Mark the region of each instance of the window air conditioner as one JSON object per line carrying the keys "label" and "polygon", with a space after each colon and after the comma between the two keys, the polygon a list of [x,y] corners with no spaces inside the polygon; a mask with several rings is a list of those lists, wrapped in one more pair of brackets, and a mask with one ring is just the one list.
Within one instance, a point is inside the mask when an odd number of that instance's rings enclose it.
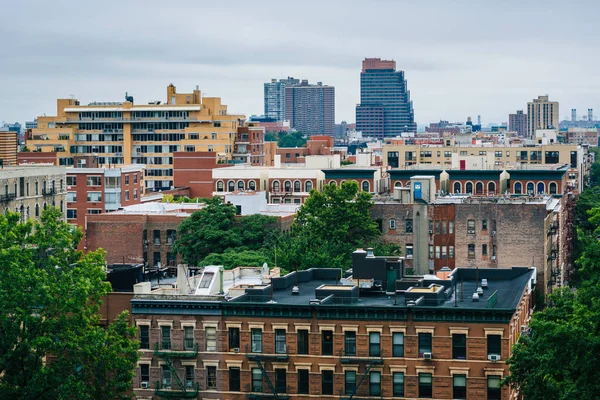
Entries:
{"label": "window air conditioner", "polygon": [[239,353],[240,349],[239,347],[235,347],[237,348],[233,348],[233,352],[235,353]]}
{"label": "window air conditioner", "polygon": [[427,231],[430,233],[428,234],[432,234],[435,232],[432,230]]}
{"label": "window air conditioner", "polygon": [[148,389],[149,387],[149,382],[143,381],[140,385],[142,389]]}
{"label": "window air conditioner", "polygon": [[501,356],[497,354],[492,354],[488,355],[488,360],[493,361],[491,362],[496,362],[500,360],[501,358]]}
{"label": "window air conditioner", "polygon": [[494,261],[496,260],[496,256],[491,256],[491,260]]}
{"label": "window air conditioner", "polygon": [[423,355],[423,359],[430,359],[428,360],[432,359],[432,353],[430,352],[424,352]]}

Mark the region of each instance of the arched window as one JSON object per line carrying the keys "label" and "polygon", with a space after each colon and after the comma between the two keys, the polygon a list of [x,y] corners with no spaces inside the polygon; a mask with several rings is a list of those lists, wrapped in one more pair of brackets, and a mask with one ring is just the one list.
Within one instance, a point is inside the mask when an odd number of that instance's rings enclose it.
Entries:
{"label": "arched window", "polygon": [[528,182],[527,185],[527,194],[534,194],[534,186],[533,182]]}
{"label": "arched window", "polygon": [[60,211],[63,212],[64,212],[64,207],[63,209],[64,205],[62,199],[60,202]]}
{"label": "arched window", "polygon": [[494,182],[489,182],[488,185],[488,194],[495,194],[496,190],[496,186]]}
{"label": "arched window", "polygon": [[245,189],[245,185],[244,181],[240,180],[237,183],[238,192],[239,191],[244,191]]}
{"label": "arched window", "polygon": [[306,181],[305,184],[305,192],[310,192],[312,190],[312,186],[313,186],[311,181]]}
{"label": "arched window", "polygon": [[39,183],[37,180],[35,183],[35,195],[39,195]]}
{"label": "arched window", "polygon": [[46,210],[47,208],[47,204],[45,201],[43,204],[43,210]]}
{"label": "arched window", "polygon": [[366,192],[370,192],[370,185],[369,181],[366,181],[366,180],[362,182],[362,191]]}
{"label": "arched window", "polygon": [[233,181],[228,181],[228,192],[234,192],[235,190],[235,182]]}
{"label": "arched window", "polygon": [[285,192],[291,192],[291,185],[292,187],[291,181],[285,181],[284,184],[284,188]]}
{"label": "arched window", "polygon": [[453,188],[453,192],[456,194],[462,193],[461,192],[461,183],[459,182],[454,182]]}
{"label": "arched window", "polygon": [[21,220],[24,221],[25,219],[24,207],[22,204],[19,211]]}
{"label": "arched window", "polygon": [[[38,217],[39,217],[39,213],[40,209],[39,208],[39,204],[36,204],[35,209],[35,216]],[[36,183],[37,185],[37,182]]]}
{"label": "arched window", "polygon": [[301,190],[301,182],[297,180],[295,181],[294,182],[294,192],[300,192]]}
{"label": "arched window", "polygon": [[27,181],[26,184],[26,196],[30,196],[29,183],[29,181]]}
{"label": "arched window", "polygon": [[553,182],[549,184],[549,193],[552,194],[556,194],[557,192],[557,184],[554,182]]}
{"label": "arched window", "polygon": [[8,196],[9,192],[9,188],[8,184],[5,184],[5,195]]}
{"label": "arched window", "polygon": [[465,191],[467,194],[472,194],[473,192],[473,184],[471,182],[467,182],[465,188],[466,188]]}
{"label": "arched window", "polygon": [[273,181],[273,191],[275,192],[279,192],[280,190],[280,182],[278,181]]}
{"label": "arched window", "polygon": [[29,219],[30,217],[30,208],[31,207],[27,206],[26,211],[26,219]]}
{"label": "arched window", "polygon": [[537,192],[540,193],[545,193],[545,184],[542,182],[538,182],[537,187]]}
{"label": "arched window", "polygon": [[216,186],[217,192],[223,192],[224,190],[224,185],[223,181],[218,181],[217,184],[217,188]]}
{"label": "arched window", "polygon": [[483,195],[483,183],[481,182],[477,182],[475,186],[475,191],[476,195]]}
{"label": "arched window", "polygon": [[252,180],[248,182],[248,186],[249,190],[253,190],[252,191],[256,190],[256,185],[255,181]]}
{"label": "arched window", "polygon": [[401,187],[403,186],[401,181],[397,181],[396,183],[395,181],[394,187],[397,188]]}
{"label": "arched window", "polygon": [[337,182],[333,180],[328,183],[332,186],[337,186]]}
{"label": "arched window", "polygon": [[514,186],[514,193],[517,194],[522,194],[522,186],[521,182],[516,182]]}

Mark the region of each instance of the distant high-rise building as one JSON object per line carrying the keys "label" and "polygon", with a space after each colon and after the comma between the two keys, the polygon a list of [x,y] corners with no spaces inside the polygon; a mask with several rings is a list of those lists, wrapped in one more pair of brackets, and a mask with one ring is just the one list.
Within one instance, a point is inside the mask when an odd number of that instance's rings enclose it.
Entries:
{"label": "distant high-rise building", "polygon": [[32,121],[26,121],[25,125],[25,129],[36,129],[38,126],[37,118]]}
{"label": "distant high-rise building", "polygon": [[264,83],[264,113],[265,117],[273,118],[277,121],[281,121],[285,120],[286,113],[285,112],[285,87],[291,85],[299,84],[300,80],[289,77],[286,79],[280,79],[278,82],[277,79],[272,79],[270,83]]}
{"label": "distant high-rise building", "polygon": [[285,113],[286,119],[290,121],[290,127],[299,131],[307,135],[328,135],[332,136],[334,132],[335,110],[335,87],[324,85],[319,81],[316,85],[309,84],[307,80],[303,80],[299,85],[285,86]]}
{"label": "distant high-rise building", "polygon": [[523,110],[517,110],[515,114],[509,114],[509,131],[518,132],[518,136],[525,137],[527,133],[527,114],[523,114]]}
{"label": "distant high-rise building", "polygon": [[396,62],[392,60],[382,60],[378,58],[364,58],[362,65],[362,69],[360,77],[361,85],[361,102],[356,108],[356,116],[357,130],[361,131],[364,136],[376,137],[380,138],[385,137],[405,136],[415,134],[417,126],[414,120],[414,110],[403,71],[396,71]]}
{"label": "distant high-rise building", "polygon": [[571,110],[571,120],[572,122],[576,122],[577,118],[576,109],[574,108],[572,109]]}
{"label": "distant high-rise building", "polygon": [[593,117],[593,110],[592,108],[588,108],[588,121],[592,121],[594,120]]}
{"label": "distant high-rise building", "polygon": [[538,96],[538,98],[528,103],[527,114],[527,137],[531,138],[535,137],[535,131],[539,129],[559,129],[559,103],[555,102],[549,101],[549,95]]}

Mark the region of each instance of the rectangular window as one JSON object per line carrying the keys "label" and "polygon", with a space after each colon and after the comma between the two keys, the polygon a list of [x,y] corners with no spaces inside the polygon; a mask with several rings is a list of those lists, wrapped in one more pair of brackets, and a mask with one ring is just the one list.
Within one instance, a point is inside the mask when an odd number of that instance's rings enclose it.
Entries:
{"label": "rectangular window", "polygon": [[467,234],[475,234],[475,220],[473,219],[469,219],[467,225]]}
{"label": "rectangular window", "polygon": [[75,202],[77,201],[76,192],[67,192],[66,201],[69,202]]}
{"label": "rectangular window", "polygon": [[184,349],[187,350],[193,350],[194,346],[194,330],[193,326],[184,326]]}
{"label": "rectangular window", "polygon": [[405,254],[406,258],[413,258],[413,244],[406,244],[405,249],[406,250]]}
{"label": "rectangular window", "polygon": [[308,340],[309,336],[308,334],[309,330],[298,330],[297,335],[298,346],[298,350],[297,353],[305,355],[309,354],[308,349],[309,351],[309,344]]}
{"label": "rectangular window", "polygon": [[322,333],[322,355],[333,355],[333,332],[329,330],[324,330]]}
{"label": "rectangular window", "polygon": [[275,386],[276,392],[279,394],[288,392],[287,391],[287,381],[286,376],[287,372],[286,369],[285,369],[277,368],[279,369],[275,369]]}
{"label": "rectangular window", "polygon": [[166,389],[170,389],[171,387],[171,371],[167,365],[163,365],[162,368],[162,388]]}
{"label": "rectangular window", "polygon": [[[195,371],[194,366],[185,366],[185,387],[189,389],[193,388],[194,387],[194,383]],[[208,386],[209,390],[212,387]],[[216,384],[214,388],[215,390],[216,388]],[[215,380],[215,385],[216,383],[216,378]]]}
{"label": "rectangular window", "polygon": [[259,328],[252,328],[251,331],[251,351],[254,353],[261,353],[262,351],[262,330]]}
{"label": "rectangular window", "polygon": [[435,257],[436,259],[440,259],[441,253],[441,248],[438,244],[438,246],[435,246]]}
{"label": "rectangular window", "polygon": [[137,189],[134,189],[133,192],[133,196],[134,200],[138,198],[138,193]]}
{"label": "rectangular window", "polygon": [[298,380],[298,394],[308,394],[309,392],[309,370],[307,369],[299,369],[297,370]]}
{"label": "rectangular window", "polygon": [[432,259],[434,258],[434,247],[433,245],[429,245],[429,258]]}
{"label": "rectangular window", "polygon": [[501,386],[500,388],[501,377],[499,376],[490,375],[487,379],[487,400],[501,400]]}
{"label": "rectangular window", "polygon": [[228,329],[228,335],[229,351],[231,352],[235,352],[237,348],[238,353],[239,352],[240,344],[240,332],[239,328],[236,327],[232,327]]}
{"label": "rectangular window", "polygon": [[482,244],[482,256],[486,257],[487,255],[487,244]]}
{"label": "rectangular window", "polygon": [[488,335],[487,338],[487,352],[488,356],[491,355],[501,355],[501,335]]}
{"label": "rectangular window", "polygon": [[356,371],[345,371],[344,390],[345,394],[348,395],[352,395],[356,389]]}
{"label": "rectangular window", "polygon": [[133,183],[136,184],[138,183],[138,178],[137,174],[133,174]]}
{"label": "rectangular window", "polygon": [[139,326],[140,336],[140,348],[143,349],[148,349],[150,348],[149,339],[149,326],[145,325],[141,325]]}
{"label": "rectangular window", "polygon": [[129,185],[129,175],[125,175],[125,185]]}
{"label": "rectangular window", "polygon": [[408,233],[413,233],[413,220],[411,219],[406,219],[405,222],[405,232]]}
{"label": "rectangular window", "polygon": [[216,327],[206,327],[205,329],[206,343],[206,351],[216,351],[217,349],[217,338]]}
{"label": "rectangular window", "polygon": [[87,186],[101,186],[101,184],[102,180],[100,176],[88,176],[87,179]]}
{"label": "rectangular window", "polygon": [[381,394],[381,372],[375,371],[371,371],[369,377],[369,395],[372,396],[380,396]]}
{"label": "rectangular window", "polygon": [[171,327],[169,326],[162,326],[161,329],[161,349],[166,350],[170,350],[171,348]]}
{"label": "rectangular window", "polygon": [[251,372],[252,380],[252,392],[262,393],[263,391],[263,386],[262,371],[258,368],[252,368]]}
{"label": "rectangular window", "polygon": [[333,385],[333,375],[334,375],[332,370],[323,370],[321,374],[322,376],[322,393],[320,394],[329,395],[333,395],[334,388]]}
{"label": "rectangular window", "polygon": [[400,332],[394,332],[392,335],[392,341],[393,349],[392,353],[393,357],[404,357],[404,333]]}
{"label": "rectangular window", "polygon": [[487,219],[482,219],[482,231],[487,231]]}
{"label": "rectangular window", "polygon": [[236,391],[236,392],[240,391],[241,387],[240,376],[240,368],[235,368],[231,367],[230,369],[229,367],[229,391]]}
{"label": "rectangular window", "polygon": [[126,190],[125,193],[125,201],[129,201],[129,190]]}
{"label": "rectangular window", "polygon": [[452,334],[452,358],[457,359],[466,360],[466,334]]}
{"label": "rectangular window", "polygon": [[449,234],[454,234],[454,221],[449,221],[449,223],[448,230]]}
{"label": "rectangular window", "polygon": [[432,398],[432,374],[428,373],[420,373],[418,377],[419,381],[418,398]]}
{"label": "rectangular window", "polygon": [[391,230],[395,230],[396,228],[396,223],[395,219],[390,219],[389,223],[389,227]]}
{"label": "rectangular window", "polygon": [[356,356],[356,332],[352,331],[346,331],[345,334],[345,341],[344,345],[345,355],[348,356]]}
{"label": "rectangular window", "polygon": [[380,357],[381,355],[380,340],[380,333],[378,332],[370,332],[369,335],[369,356],[372,357]]}
{"label": "rectangular window", "polygon": [[141,382],[140,386],[144,383],[149,384],[150,378],[150,365],[148,364],[140,364],[140,382]]}
{"label": "rectangular window", "polygon": [[275,332],[275,352],[279,354],[283,354],[287,353],[286,340],[286,331],[283,329],[276,329]]}
{"label": "rectangular window", "polygon": [[441,226],[440,221],[435,221],[435,234],[440,234],[441,232]]}
{"label": "rectangular window", "polygon": [[66,182],[67,186],[76,186],[76,176],[67,176],[66,178]]}
{"label": "rectangular window", "polygon": [[474,259],[475,257],[475,244],[468,244],[468,259]]}
{"label": "rectangular window", "polygon": [[419,357],[421,357],[422,358],[424,353],[431,353],[432,351],[432,334],[430,333],[419,333],[418,336],[418,345]]}
{"label": "rectangular window", "polygon": [[445,235],[446,233],[447,235],[447,221],[441,221],[441,234]]}
{"label": "rectangular window", "polygon": [[441,247],[442,251],[441,256],[442,254],[442,259],[446,259],[447,257],[447,246],[443,246]]}
{"label": "rectangular window", "polygon": [[454,258],[454,246],[449,246],[449,258]]}
{"label": "rectangular window", "polygon": [[87,201],[90,202],[100,202],[102,199],[102,193],[100,192],[88,192],[87,195]]}
{"label": "rectangular window", "polygon": [[454,375],[453,378],[453,399],[466,399],[466,375]]}
{"label": "rectangular window", "polygon": [[496,253],[497,248],[496,245],[493,245],[492,248],[492,256],[496,257],[494,256],[498,255]]}
{"label": "rectangular window", "polygon": [[393,396],[396,397],[404,397],[404,373],[400,372],[394,372],[393,375]]}
{"label": "rectangular window", "polygon": [[153,230],[153,241],[154,245],[160,245],[161,243],[161,231],[159,230]]}

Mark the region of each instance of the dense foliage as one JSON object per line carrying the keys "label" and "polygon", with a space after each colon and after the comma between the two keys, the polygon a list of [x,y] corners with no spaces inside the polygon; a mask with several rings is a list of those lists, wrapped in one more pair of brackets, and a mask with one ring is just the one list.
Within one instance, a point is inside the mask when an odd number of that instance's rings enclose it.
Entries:
{"label": "dense foliage", "polygon": [[265,134],[265,141],[278,141],[278,147],[303,147],[307,141],[304,136],[301,132],[289,132],[281,131],[277,133],[269,133]]}
{"label": "dense foliage", "polygon": [[101,250],[84,254],[75,250],[82,236],[81,232],[62,220],[61,212],[53,207],[43,212],[40,222],[21,222],[19,214],[0,215],[0,264],[2,271],[0,282],[0,399],[120,399],[131,398],[126,393],[130,389],[137,357],[137,343],[134,339],[136,329],[129,326],[127,313],[122,314],[106,329],[100,326],[99,309],[102,297],[110,290],[110,284],[105,281],[104,256]]}

